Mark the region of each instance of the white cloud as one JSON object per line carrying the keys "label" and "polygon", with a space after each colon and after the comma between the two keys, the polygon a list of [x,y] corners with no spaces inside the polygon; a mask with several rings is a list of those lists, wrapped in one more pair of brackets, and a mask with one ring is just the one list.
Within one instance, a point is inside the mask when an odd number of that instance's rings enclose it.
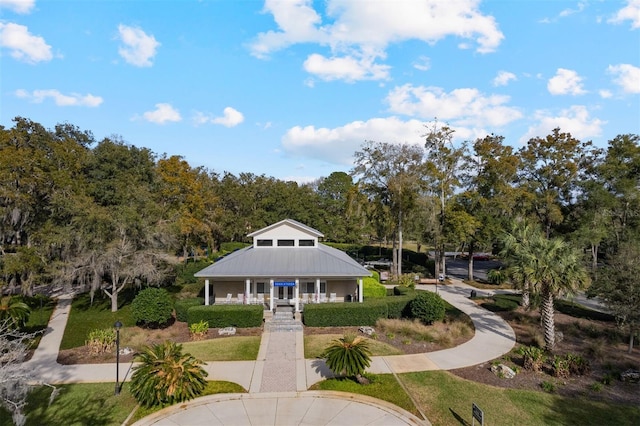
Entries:
{"label": "white cloud", "polygon": [[513,80],[513,81],[517,80],[517,79],[516,75],[510,72],[504,71],[499,71],[498,75],[494,78],[493,83],[494,86],[505,86],[509,84],[509,82]]}
{"label": "white cloud", "polygon": [[636,29],[640,28],[640,0],[628,0],[626,6],[618,11],[608,22],[616,24],[620,24],[627,20],[631,20],[631,28]]}
{"label": "white cloud", "polygon": [[103,98],[99,96],[95,96],[91,94],[83,95],[77,93],[73,93],[66,95],[55,89],[35,90],[31,93],[23,89],[19,89],[14,93],[17,97],[30,100],[35,103],[41,103],[48,98],[53,99],[55,104],[59,106],[76,106],[97,107],[103,103]]}
{"label": "white cloud", "polygon": [[614,75],[613,81],[617,84],[622,87],[623,91],[627,93],[640,93],[640,68],[629,64],[619,64],[617,65],[610,65],[607,69],[607,73]]}
{"label": "white cloud", "polygon": [[161,44],[157,41],[153,35],[147,35],[142,29],[119,24],[118,29],[120,39],[123,44],[118,50],[119,54],[124,58],[126,62],[132,65],[140,67],[148,67],[153,65],[152,60],[156,53],[157,49]]}
{"label": "white cloud", "polygon": [[22,14],[26,14],[30,12],[35,6],[35,0],[0,0],[0,8],[6,8],[12,10],[17,13]]}
{"label": "white cloud", "polygon": [[234,127],[238,125],[244,121],[244,117],[242,113],[238,111],[231,107],[226,107],[223,112],[225,114],[221,117],[217,117],[212,120],[216,124],[220,124],[226,127]]}
{"label": "white cloud", "polygon": [[424,56],[420,56],[417,61],[413,64],[414,68],[415,68],[421,71],[426,71],[430,69],[431,67],[431,61],[429,57]]}
{"label": "white cloud", "polygon": [[319,54],[311,54],[303,64],[305,70],[310,73],[325,81],[338,80],[343,80],[350,82],[361,80],[377,80],[389,78],[389,66],[374,63],[375,57],[363,58],[359,59],[349,56],[327,58]]}
{"label": "white cloud", "polygon": [[[330,48],[331,55],[311,55],[304,66],[315,65],[322,68],[321,77],[327,80],[349,78],[360,75],[366,78],[387,79],[388,75],[386,68],[366,68],[368,72],[362,72],[362,65],[355,67],[357,62],[367,59],[364,63],[371,66],[384,67],[373,63],[375,59],[385,57],[384,51],[388,45],[414,39],[433,44],[446,37],[451,36],[474,42],[477,52],[486,53],[496,50],[504,37],[500,31],[493,17],[484,15],[478,10],[479,1],[475,0],[460,0],[449,2],[437,0],[414,0],[378,1],[367,2],[364,8],[361,3],[342,0],[329,0],[326,4],[326,23],[322,24],[323,18],[313,7],[314,3],[310,0],[300,0],[288,1],[266,0],[263,12],[273,14],[278,30],[260,33],[250,47],[252,55],[263,58],[273,52],[298,43],[315,43]],[[356,68],[358,72],[344,72],[345,64],[337,61],[351,58],[350,69]],[[336,72],[333,77],[328,77],[332,70]]]}
{"label": "white cloud", "polygon": [[587,140],[591,138],[600,136],[602,133],[602,127],[606,121],[591,117],[586,107],[581,105],[574,105],[567,109],[560,111],[559,115],[553,115],[547,111],[536,111],[534,117],[537,122],[536,125],[529,127],[527,133],[520,138],[520,143],[525,143],[532,138],[537,137],[542,137],[551,133],[553,129],[560,127],[561,131],[570,133],[574,137],[581,140]]}
{"label": "white cloud", "polygon": [[421,136],[425,131],[423,122],[418,120],[404,121],[396,117],[376,118],[365,121],[357,121],[335,128],[317,128],[313,126],[297,126],[290,128],[282,138],[282,144],[284,151],[293,156],[312,158],[335,164],[346,165],[352,165],[353,153],[361,148],[362,143],[368,140],[383,141],[393,143],[409,143],[416,144],[424,142]]}
{"label": "white cloud", "polygon": [[586,93],[582,85],[582,77],[579,76],[576,71],[562,68],[558,68],[555,76],[549,79],[547,86],[549,92],[553,95],[563,95],[565,94],[578,95]]}
{"label": "white cloud", "polygon": [[32,35],[26,26],[13,23],[4,23],[0,22],[0,46],[9,49],[13,58],[29,63],[36,63],[42,61],[48,61],[52,59],[51,46],[48,45],[42,37]]}
{"label": "white cloud", "polygon": [[143,113],[143,119],[150,122],[158,124],[164,124],[168,122],[178,122],[182,120],[182,118],[178,110],[174,109],[170,104],[166,103],[159,103],[155,104],[156,110],[150,111]]}
{"label": "white cloud", "polygon": [[209,123],[218,124],[222,125],[226,127],[234,127],[240,124],[244,121],[244,116],[242,113],[231,107],[226,107],[223,111],[223,116],[219,116],[217,117],[211,114],[207,113],[199,112],[199,111],[194,114],[193,120],[196,125],[201,125]]}
{"label": "white cloud", "polygon": [[449,121],[456,126],[488,127],[501,127],[522,117],[522,113],[517,109],[506,105],[510,100],[510,96],[500,95],[484,95],[479,90],[471,88],[464,88],[456,89],[448,93],[437,87],[415,86],[408,84],[393,89],[386,98],[392,112],[428,120],[436,117],[441,120]]}
{"label": "white cloud", "polygon": [[577,9],[572,9],[568,8],[561,11],[559,15],[561,17],[565,17],[578,13],[582,12],[585,8],[585,3],[581,2],[579,2],[577,6]]}
{"label": "white cloud", "polygon": [[614,95],[608,90],[603,89],[599,91],[599,94],[603,99],[607,99],[612,97]]}

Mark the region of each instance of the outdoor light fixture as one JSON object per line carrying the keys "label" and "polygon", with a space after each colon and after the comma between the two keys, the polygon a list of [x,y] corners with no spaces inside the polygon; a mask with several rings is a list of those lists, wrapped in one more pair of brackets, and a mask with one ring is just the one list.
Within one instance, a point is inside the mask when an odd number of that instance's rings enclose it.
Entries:
{"label": "outdoor light fixture", "polygon": [[120,391],[119,380],[119,354],[120,350],[119,346],[120,340],[119,336],[120,330],[123,325],[120,321],[121,320],[117,320],[114,325],[114,327],[116,330],[116,378],[115,391],[115,395],[119,395]]}

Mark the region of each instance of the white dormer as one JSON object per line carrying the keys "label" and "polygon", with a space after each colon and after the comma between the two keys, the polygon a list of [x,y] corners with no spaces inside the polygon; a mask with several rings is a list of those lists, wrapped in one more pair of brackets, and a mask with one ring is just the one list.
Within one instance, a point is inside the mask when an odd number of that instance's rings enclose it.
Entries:
{"label": "white dormer", "polygon": [[286,219],[279,222],[249,234],[247,235],[253,238],[253,246],[257,248],[282,247],[318,247],[318,239],[324,236],[322,233],[299,222],[290,219]]}

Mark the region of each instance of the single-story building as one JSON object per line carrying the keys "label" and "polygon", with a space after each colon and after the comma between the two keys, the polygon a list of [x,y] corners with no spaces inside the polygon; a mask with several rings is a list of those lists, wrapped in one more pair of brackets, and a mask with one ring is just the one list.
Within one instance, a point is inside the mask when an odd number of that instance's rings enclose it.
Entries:
{"label": "single-story building", "polygon": [[285,304],[294,307],[296,312],[301,311],[304,304],[309,303],[356,301],[362,302],[363,298],[362,278],[371,275],[369,271],[342,251],[318,242],[324,235],[318,231],[294,220],[286,219],[249,234],[254,240],[252,245],[234,252],[211,264],[194,275],[205,279],[205,306],[210,304],[212,294],[215,303],[262,303],[272,311],[276,306]]}

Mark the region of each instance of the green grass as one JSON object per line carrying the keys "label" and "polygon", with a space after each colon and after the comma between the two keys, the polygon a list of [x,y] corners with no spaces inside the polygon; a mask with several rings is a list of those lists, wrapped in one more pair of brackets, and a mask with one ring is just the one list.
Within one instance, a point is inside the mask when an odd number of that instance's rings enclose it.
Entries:
{"label": "green grass", "polygon": [[493,425],[566,425],[570,424],[581,425],[599,425],[608,424],[620,426],[640,424],[640,408],[628,405],[618,405],[580,398],[568,398],[541,392],[498,388],[461,379],[447,372],[435,371],[431,372],[406,373],[399,376],[430,421],[435,425],[472,425],[471,406],[474,402],[484,411],[485,423]]}
{"label": "green grass", "polygon": [[[343,334],[322,334],[320,335],[309,335],[304,337],[304,350],[305,358],[319,358],[332,341],[343,337]],[[369,344],[369,348],[373,356],[399,355],[404,353],[396,348],[388,344],[371,339],[367,339]]]}
{"label": "green grass", "polygon": [[554,300],[554,306],[557,311],[576,318],[608,322],[614,322],[615,318],[613,315],[596,311],[583,306],[575,302],[559,299]]}
{"label": "green grass", "polygon": [[206,362],[213,361],[217,361],[256,360],[258,354],[261,338],[260,336],[235,336],[233,337],[228,337],[195,342],[189,342],[183,343],[183,351],[192,355],[198,359]]}
{"label": "green grass", "polygon": [[[90,425],[95,426],[122,425],[130,414],[136,410],[129,423],[130,424],[164,407],[159,407],[147,409],[143,408],[138,409],[136,400],[128,391],[128,383],[124,385],[121,392],[118,396],[114,395],[114,383],[95,383],[91,384],[78,384],[58,385],[59,393],[49,407],[49,400],[52,389],[45,386],[35,388],[28,397],[27,414],[27,425],[39,426],[44,425]],[[210,381],[201,396],[223,393],[246,393],[246,390],[237,384],[224,381]],[[0,426],[9,426],[13,424],[9,412],[0,406]]]}
{"label": "green grass", "polygon": [[83,346],[90,331],[96,329],[100,329],[111,328],[116,321],[120,320],[124,326],[135,326],[135,321],[132,316],[131,307],[131,302],[135,294],[131,291],[124,291],[119,296],[118,300],[119,308],[117,312],[111,312],[111,300],[96,294],[93,305],[91,305],[89,295],[84,293],[73,300],[71,310],[61,345],[60,349],[71,349],[77,347]]}
{"label": "green grass", "polygon": [[309,390],[326,390],[347,392],[370,396],[392,403],[419,417],[421,417],[411,399],[403,389],[394,376],[390,374],[372,375],[366,375],[371,381],[370,385],[361,385],[351,379],[343,378],[335,378],[322,381],[312,386]]}

